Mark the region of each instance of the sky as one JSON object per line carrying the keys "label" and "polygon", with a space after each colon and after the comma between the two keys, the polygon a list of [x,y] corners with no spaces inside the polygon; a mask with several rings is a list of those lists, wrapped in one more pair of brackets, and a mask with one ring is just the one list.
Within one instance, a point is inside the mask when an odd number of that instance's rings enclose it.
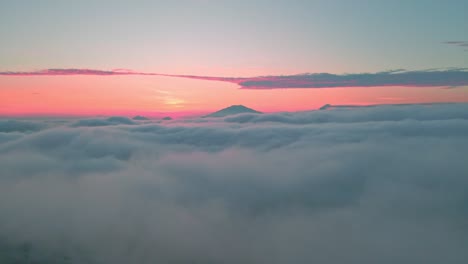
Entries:
{"label": "sky", "polygon": [[[171,0],[165,1],[151,0],[0,0],[0,264],[46,263],[67,264],[271,263],[430,264],[468,264],[468,17],[468,0],[375,0]],[[241,104],[259,111],[238,113]],[[232,105],[238,106],[214,115],[207,114]]]}
{"label": "sky", "polygon": [[[468,22],[466,16],[468,3],[462,0],[438,1],[261,1],[210,1],[206,0],[178,1],[52,1],[19,1],[0,1],[0,115],[125,115],[142,114],[150,116],[171,115],[187,115],[210,112],[234,104],[242,104],[263,112],[292,111],[315,109],[325,104],[355,104],[359,105],[443,102],[468,102],[468,96]],[[336,77],[326,80],[334,85],[316,85],[317,79],[297,82],[293,84],[276,83],[281,76],[316,74],[327,73]],[[423,72],[427,75],[411,75],[403,82],[382,80],[376,83],[373,78],[390,71]],[[238,82],[225,81],[227,77],[245,77],[271,76],[269,85],[243,85]],[[87,69],[102,71],[151,73],[171,75],[111,74],[82,74]],[[48,69],[75,70],[73,74],[57,74],[52,71],[45,75],[25,74],[43,71]],[[348,74],[357,74],[346,85],[338,81]],[[458,81],[453,83],[452,72],[458,73]],[[185,78],[186,75],[219,78]],[[372,78],[358,83],[354,78]]]}

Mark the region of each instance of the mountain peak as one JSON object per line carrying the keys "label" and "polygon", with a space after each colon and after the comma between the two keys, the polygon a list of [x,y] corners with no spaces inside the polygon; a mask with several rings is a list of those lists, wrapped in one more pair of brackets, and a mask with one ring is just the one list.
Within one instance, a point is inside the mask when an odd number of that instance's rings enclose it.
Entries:
{"label": "mountain peak", "polygon": [[260,112],[242,105],[232,105],[228,107],[220,110],[218,111],[205,116],[206,117],[223,117],[225,116],[238,114],[245,113],[256,113],[258,114],[262,112]]}

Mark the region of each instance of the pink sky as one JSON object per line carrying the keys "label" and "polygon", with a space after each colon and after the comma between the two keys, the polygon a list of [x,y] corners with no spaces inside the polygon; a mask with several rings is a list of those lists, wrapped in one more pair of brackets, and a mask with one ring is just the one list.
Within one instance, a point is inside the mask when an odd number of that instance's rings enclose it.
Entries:
{"label": "pink sky", "polygon": [[10,76],[0,76],[0,115],[6,116],[29,115],[130,115],[141,114],[151,116],[173,115],[173,116],[202,114],[235,104],[241,104],[263,112],[286,111],[293,111],[315,109],[325,104],[354,104],[358,105],[441,102],[468,102],[468,87],[461,87],[450,89],[445,89],[438,87],[425,88],[411,87],[338,88],[318,89],[282,89],[260,90],[239,89],[238,85],[232,83],[178,78],[151,76],[80,76],[30,76],[26,77]]}

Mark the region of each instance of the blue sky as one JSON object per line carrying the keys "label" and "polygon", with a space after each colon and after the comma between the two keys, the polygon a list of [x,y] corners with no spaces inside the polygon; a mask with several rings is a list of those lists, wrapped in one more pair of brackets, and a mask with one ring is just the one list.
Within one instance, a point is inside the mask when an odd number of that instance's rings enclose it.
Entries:
{"label": "blue sky", "polygon": [[330,72],[334,73],[389,70],[394,69],[422,69],[452,67],[467,67],[467,53],[460,47],[442,44],[446,41],[466,41],[468,29],[466,13],[468,5],[466,1],[259,1],[53,1],[20,1],[0,2],[2,46],[0,50],[0,67],[4,70],[26,70],[56,67],[116,68],[121,67],[143,70],[150,70],[179,73],[188,73],[226,68],[226,72],[235,75],[250,67],[257,67],[273,73]]}

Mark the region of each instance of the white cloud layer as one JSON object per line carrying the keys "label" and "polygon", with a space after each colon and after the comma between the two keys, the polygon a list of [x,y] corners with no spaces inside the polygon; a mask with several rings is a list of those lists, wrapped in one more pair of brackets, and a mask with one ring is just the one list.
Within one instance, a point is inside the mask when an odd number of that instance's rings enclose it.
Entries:
{"label": "white cloud layer", "polygon": [[123,118],[75,120],[0,120],[0,263],[272,263],[465,263],[468,259],[468,104],[443,104],[431,105],[386,106],[276,114],[250,114],[219,118],[171,121],[164,123],[138,122]]}

